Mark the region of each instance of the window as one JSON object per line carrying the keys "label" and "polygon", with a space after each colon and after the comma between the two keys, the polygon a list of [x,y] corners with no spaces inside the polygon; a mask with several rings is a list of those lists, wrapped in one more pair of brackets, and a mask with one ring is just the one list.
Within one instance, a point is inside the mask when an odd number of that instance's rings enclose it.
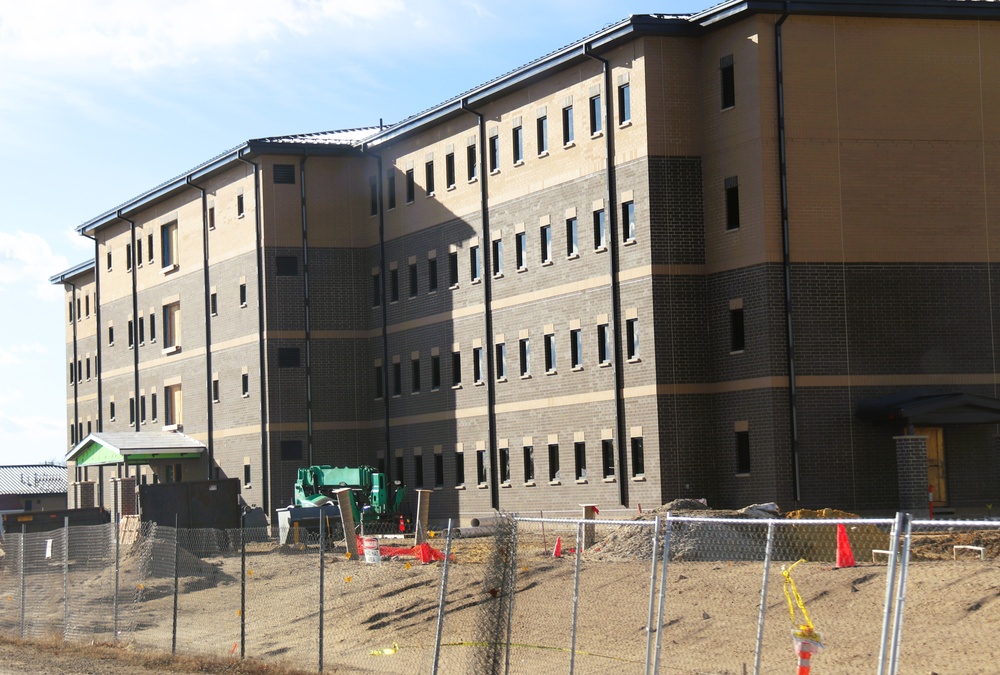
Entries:
{"label": "window", "polygon": [[116,421],[116,405],[114,400],[109,401],[109,417],[111,421]]}
{"label": "window", "polygon": [[145,322],[144,317],[140,316],[138,322],[138,343],[143,346],[145,342]]}
{"label": "window", "polygon": [[618,86],[618,119],[620,125],[631,120],[630,101],[630,87],[629,82]]}
{"label": "window", "polygon": [[445,158],[446,170],[446,188],[449,189],[455,187],[456,183],[455,160],[454,153],[448,153]]}
{"label": "window", "polygon": [[449,286],[453,288],[458,286],[459,280],[458,252],[449,252]]}
{"label": "window", "polygon": [[455,457],[455,471],[456,485],[460,486],[464,486],[465,482],[464,453],[460,452],[456,452]]}
{"label": "window", "polygon": [[640,437],[633,437],[631,440],[632,477],[639,477],[644,476],[644,456],[643,439]]}
{"label": "window", "polygon": [[510,484],[510,465],[509,448],[499,448],[498,454],[499,456],[499,479],[501,484]]}
{"label": "window", "polygon": [[419,393],[421,388],[421,378],[420,359],[411,359],[411,391],[414,393]]}
{"label": "window", "polygon": [[273,164],[273,180],[274,184],[295,184],[295,168],[294,164]]}
{"label": "window", "polygon": [[467,175],[468,181],[472,181],[476,179],[477,175],[477,147],[474,143],[467,147]]}
{"label": "window", "polygon": [[[147,241],[148,255],[148,263],[153,264],[155,260],[154,257],[154,240],[155,238],[153,233],[149,233]],[[214,209],[212,209],[212,210],[214,214]]]}
{"label": "window", "polygon": [[470,272],[471,280],[475,282],[481,280],[481,271],[480,248],[478,245],[470,247]]}
{"label": "window", "polygon": [[486,454],[485,449],[476,450],[477,464],[477,485],[484,485],[488,484]]}
{"label": "window", "polygon": [[574,257],[578,255],[578,224],[577,219],[574,217],[566,220],[566,235],[567,257]]}
{"label": "window", "polygon": [[534,470],[534,451],[533,446],[523,446],[523,457],[524,479],[525,483],[530,483],[534,481],[535,477]]}
{"label": "window", "polygon": [[163,306],[163,330],[164,350],[172,349],[176,351],[180,346],[181,315],[179,302]]}
{"label": "window", "polygon": [[85,360],[85,367],[86,379],[89,381],[91,378],[91,362],[88,356]]}
{"label": "window", "polygon": [[393,387],[392,394],[397,397],[401,395],[401,363],[397,361],[392,364],[392,374],[393,378],[392,385]]}
{"label": "window", "polygon": [[177,238],[177,222],[175,221],[161,226],[161,249],[162,267],[167,268],[178,264]]}
{"label": "window", "polygon": [[376,399],[380,399],[384,397],[383,384],[383,367],[377,364],[374,368],[375,398]]}
{"label": "window", "polygon": [[389,271],[390,277],[390,302],[397,302],[399,299],[399,282],[398,269],[394,268]]}
{"label": "window", "polygon": [[126,244],[126,271],[132,271],[132,248],[131,244]]}
{"label": "window", "polygon": [[81,309],[81,300],[77,297],[76,304],[76,315],[80,318],[82,314]]}
{"label": "window", "polygon": [[[216,226],[215,221],[215,210],[214,206],[209,206],[207,212],[208,229],[214,230]],[[149,261],[152,262],[152,259]]]}
{"label": "window", "polygon": [[452,380],[453,386],[460,386],[462,381],[461,366],[461,351],[456,351],[452,353]]}
{"label": "window", "polygon": [[528,338],[523,338],[519,340],[519,361],[520,377],[526,377],[530,375],[530,347]]}
{"label": "window", "polygon": [[156,314],[151,312],[149,318],[149,330],[150,342],[155,343],[156,339]]}
{"label": "window", "polygon": [[473,376],[475,384],[482,384],[484,380],[485,367],[484,358],[484,352],[482,347],[475,347],[473,350]]}
{"label": "window", "polygon": [[408,290],[410,299],[418,296],[418,273],[417,266],[414,262],[409,265],[409,288]]}
{"label": "window", "polygon": [[109,250],[106,257],[107,261],[107,270],[112,272],[113,268],[113,260],[112,251]]}
{"label": "window", "polygon": [[114,346],[114,326],[109,324],[108,329],[108,342],[109,346]]}
{"label": "window", "polygon": [[513,161],[515,164],[523,161],[523,129],[521,126],[513,127],[512,134],[512,151]]}
{"label": "window", "polygon": [[378,214],[378,191],[377,180],[375,176],[370,176],[369,179],[370,207],[370,216],[374,216]]}
{"label": "window", "polygon": [[140,395],[139,403],[140,415],[140,420],[142,424],[146,424],[146,399],[145,395]]}
{"label": "window", "polygon": [[214,376],[212,380],[212,399],[214,403],[218,403],[220,400],[220,389],[218,376]]}
{"label": "window", "polygon": [[440,388],[441,384],[441,375],[440,356],[434,353],[431,357],[431,374],[432,378],[431,383],[432,390],[436,390]]}
{"label": "window", "polygon": [[602,115],[601,96],[599,95],[590,98],[589,104],[590,120],[590,127],[591,135],[599,134],[602,130]]}
{"label": "window", "polygon": [[545,364],[545,369],[547,373],[552,373],[556,372],[556,349],[555,336],[552,334],[546,334],[544,338]]}
{"label": "window", "polygon": [[586,446],[585,442],[575,442],[574,445],[575,469],[575,476],[578,481],[586,480],[587,476],[587,469]]}
{"label": "window", "polygon": [[380,274],[377,272],[372,275],[372,306],[377,307],[381,306],[381,279]]}
{"label": "window", "polygon": [[158,416],[157,395],[154,391],[150,397],[150,405],[151,419],[154,423],[156,421]]}
{"label": "window", "polygon": [[540,227],[541,264],[548,264],[552,262],[552,244],[551,225],[544,225]]}
{"label": "window", "polygon": [[503,245],[501,239],[497,239],[492,242],[492,267],[494,276],[501,276],[503,273]]}
{"label": "window", "polygon": [[249,487],[251,484],[251,474],[252,476],[251,464],[245,462],[244,467],[243,478],[243,482],[245,487]]}
{"label": "window", "polygon": [[435,193],[434,176],[434,161],[427,161],[425,164],[425,187],[427,195],[430,196]]}
{"label": "window", "polygon": [[491,173],[499,170],[499,161],[500,145],[499,136],[491,136],[488,141],[489,163],[489,169]]}
{"label": "window", "polygon": [[74,304],[71,300],[68,304],[68,322],[73,323],[75,319],[74,317],[75,315]]}
{"label": "window", "polygon": [[239,287],[239,297],[240,307],[247,307],[247,288],[246,283],[241,283]]}
{"label": "window", "polygon": [[583,363],[582,358],[583,354],[582,341],[582,331],[579,329],[574,329],[570,331],[570,344],[571,368],[575,369],[582,368]]}
{"label": "window", "polygon": [[136,265],[141,268],[143,264],[142,239],[141,234],[136,241]]}
{"label": "window", "polygon": [[295,461],[303,459],[303,444],[301,440],[282,440],[280,444],[280,457],[282,461]]}
{"label": "window", "polygon": [[275,259],[277,276],[298,276],[298,260],[296,256],[278,255]]}
{"label": "window", "polygon": [[572,106],[569,106],[562,109],[562,123],[563,141],[564,145],[568,145],[574,141],[574,133],[573,110]]}
{"label": "window", "polygon": [[636,235],[635,208],[633,201],[629,201],[622,204],[622,228],[624,240],[626,243],[635,241]]}
{"label": "window", "polygon": [[127,343],[129,348],[133,348],[134,344],[134,322],[130,319],[127,323]]}
{"label": "window", "polygon": [[751,471],[751,464],[749,431],[739,431],[735,433],[736,438],[737,470],[737,474],[749,474]]}
{"label": "window", "polygon": [[77,368],[77,372],[76,376],[77,378],[77,382],[82,382],[83,378],[83,373],[82,360],[78,360],[76,368]]}
{"label": "window", "polygon": [[428,258],[428,292],[431,293],[436,292],[438,288],[438,273],[437,258]]}
{"label": "window", "polygon": [[434,486],[437,488],[443,487],[444,483],[444,472],[443,455],[437,450],[434,455]]}
{"label": "window", "polygon": [[84,298],[85,316],[89,318],[90,314],[90,296],[87,294]]}
{"label": "window", "polygon": [[629,360],[637,359],[639,355],[639,339],[638,318],[626,319],[626,355]]}
{"label": "window", "polygon": [[604,479],[613,479],[615,476],[615,469],[614,446],[613,441],[605,438],[602,442],[602,475]]}
{"label": "window", "polygon": [[[210,312],[212,316],[217,316],[218,312],[217,295],[215,292],[210,292]],[[152,323],[152,315],[150,316],[151,321]]]}
{"label": "window", "polygon": [[607,246],[607,237],[606,216],[605,211],[603,209],[593,212],[594,246],[595,250],[605,250]]}
{"label": "window", "polygon": [[396,208],[396,179],[394,170],[390,169],[387,178],[386,193],[387,191],[388,209],[391,210]]}
{"label": "window", "polygon": [[300,367],[300,349],[296,347],[280,347],[277,349],[278,365],[279,368],[293,368]]}
{"label": "window", "polygon": [[739,202],[739,195],[738,178],[734,176],[725,179],[724,185],[725,193],[726,221],[726,231],[739,229],[740,225]]}
{"label": "window", "polygon": [[134,426],[136,419],[136,404],[134,396],[129,396],[129,424]]}
{"label": "window", "polygon": [[423,459],[422,454],[414,454],[414,485],[417,490],[423,487]]}
{"label": "window", "polygon": [[240,218],[244,217],[245,213],[245,208],[244,195],[240,193],[237,197],[237,203],[236,201],[237,209],[237,217]]}
{"label": "window", "polygon": [[405,174],[406,203],[413,203],[415,196],[415,186],[414,173],[413,169],[408,169]]}
{"label": "window", "polygon": [[241,396],[245,398],[249,396],[250,391],[249,384],[249,374],[245,372],[241,376]]}
{"label": "window", "polygon": [[742,352],[745,348],[745,336],[744,313],[743,308],[730,308],[731,352]]}
{"label": "window", "polygon": [[735,85],[734,62],[732,54],[720,59],[721,87],[721,109],[733,108],[735,104]]}
{"label": "window", "polygon": [[502,342],[495,345],[495,359],[496,379],[499,381],[506,381],[507,377],[506,362],[506,344]]}
{"label": "window", "polygon": [[75,363],[71,360],[69,363],[69,383],[71,384],[75,383],[76,379],[75,373],[76,373]]}
{"label": "window", "polygon": [[536,119],[536,142],[538,154],[541,155],[548,152],[548,141],[547,118],[546,116],[542,116]]}
{"label": "window", "polygon": [[560,480],[560,465],[559,448],[558,444],[549,444],[548,448],[549,482],[556,482]]}
{"label": "window", "polygon": [[597,328],[598,354],[598,362],[602,365],[610,365],[611,353],[610,330],[608,324],[600,324]]}

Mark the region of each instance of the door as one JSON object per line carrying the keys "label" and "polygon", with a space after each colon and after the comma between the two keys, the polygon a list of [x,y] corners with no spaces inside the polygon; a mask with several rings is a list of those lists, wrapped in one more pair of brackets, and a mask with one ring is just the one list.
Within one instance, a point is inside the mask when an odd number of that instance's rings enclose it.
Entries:
{"label": "door", "polygon": [[933,489],[933,506],[947,506],[947,490],[944,451],[944,442],[943,427],[919,427],[914,430],[915,435],[927,436],[928,483]]}

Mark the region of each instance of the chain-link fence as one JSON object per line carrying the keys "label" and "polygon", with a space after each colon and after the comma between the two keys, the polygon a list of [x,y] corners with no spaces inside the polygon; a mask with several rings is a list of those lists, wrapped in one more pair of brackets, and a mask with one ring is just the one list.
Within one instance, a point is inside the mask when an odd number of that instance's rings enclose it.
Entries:
{"label": "chain-link fence", "polygon": [[310,670],[393,673],[648,672],[729,674],[781,672],[796,663],[791,631],[813,624],[825,647],[814,660],[826,672],[987,672],[1000,660],[1000,650],[990,631],[1000,617],[1000,521],[827,520],[679,517],[664,513],[627,520],[494,516],[461,537],[459,529],[429,533],[425,545],[395,535],[382,535],[377,563],[371,536],[350,543],[336,524],[280,540],[267,529],[189,530],[147,525],[127,536],[116,524],[60,528],[46,533],[6,534],[0,559],[0,634],[125,645],[162,652],[253,659]]}

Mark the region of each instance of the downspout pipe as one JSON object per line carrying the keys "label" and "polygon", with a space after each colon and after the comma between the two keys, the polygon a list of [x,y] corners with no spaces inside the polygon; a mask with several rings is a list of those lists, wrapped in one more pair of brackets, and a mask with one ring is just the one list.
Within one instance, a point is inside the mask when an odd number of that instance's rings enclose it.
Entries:
{"label": "downspout pipe", "polygon": [[131,243],[130,249],[131,254],[127,263],[131,271],[132,318],[130,333],[127,340],[131,341],[133,354],[133,383],[134,391],[132,399],[132,411],[134,411],[134,432],[140,432],[141,418],[139,411],[139,348],[137,336],[138,308],[135,252],[136,248],[135,222],[126,218],[122,214],[122,210],[118,210],[117,217],[130,225]]}
{"label": "downspout pipe", "polygon": [[97,381],[97,400],[98,404],[97,417],[97,432],[103,431],[103,411],[102,362],[102,326],[101,321],[100,274],[99,247],[96,236],[82,234],[94,241],[95,281],[95,292],[94,307],[96,327],[96,353],[95,374]]}
{"label": "downspout pipe", "polygon": [[794,339],[790,247],[789,217],[787,179],[786,142],[783,76],[782,27],[789,15],[789,3],[786,2],[781,16],[775,25],[775,58],[776,78],[780,200],[782,233],[784,293],[785,298],[787,343],[787,358],[789,385],[790,430],[792,451],[794,500],[798,503],[801,499],[800,464],[797,413],[796,359]]}
{"label": "downspout pipe", "polygon": [[486,383],[488,432],[489,438],[489,476],[491,509],[500,510],[496,410],[494,347],[494,338],[492,308],[492,243],[489,226],[489,201],[485,118],[483,114],[469,107],[467,99],[463,98],[460,104],[463,110],[477,117],[478,122],[481,229],[480,244],[484,269],[482,269],[485,324]]}
{"label": "downspout pipe", "polygon": [[213,480],[214,458],[214,416],[213,393],[213,366],[210,274],[209,264],[210,252],[208,233],[207,200],[206,190],[192,182],[190,175],[185,178],[188,185],[200,192],[202,212],[203,266],[203,300],[205,331],[205,351],[207,419],[207,480]]}
{"label": "downspout pipe", "polygon": [[303,269],[303,303],[305,338],[306,412],[307,420],[307,454],[309,467],[314,465],[314,450],[313,405],[311,376],[312,372],[311,363],[311,326],[310,301],[309,254],[306,184],[306,173],[305,166],[309,156],[302,156],[299,165],[301,213],[301,226]]}
{"label": "downspout pipe", "polygon": [[[78,358],[78,342],[77,323],[79,320],[79,312],[76,305],[77,299],[77,287],[75,283],[67,280],[72,289],[71,304],[72,308],[71,313],[73,317],[72,326],[73,354],[71,366],[73,378],[73,432],[70,437],[83,436],[77,433],[79,429],[79,369],[77,368]],[[82,437],[77,437],[77,443],[83,440]],[[100,336],[98,331],[98,340],[99,342]]]}
{"label": "downspout pipe", "polygon": [[619,254],[617,193],[616,182],[613,103],[613,93],[610,64],[607,60],[594,54],[589,43],[583,45],[584,55],[601,63],[603,76],[606,156],[607,216],[609,244],[609,255],[610,291],[612,311],[611,329],[614,342],[613,365],[616,434],[617,438],[619,500],[622,507],[629,506],[626,436],[625,425],[623,347],[621,325],[621,306],[619,274]]}
{"label": "downspout pipe", "polygon": [[267,381],[267,363],[264,325],[263,242],[261,215],[261,199],[260,168],[257,163],[239,156],[239,160],[253,167],[254,177],[254,205],[256,248],[257,295],[258,313],[258,354],[260,374],[259,383],[260,392],[261,466],[263,500],[262,507],[265,514],[270,514],[269,479],[269,449],[267,400],[268,396]]}

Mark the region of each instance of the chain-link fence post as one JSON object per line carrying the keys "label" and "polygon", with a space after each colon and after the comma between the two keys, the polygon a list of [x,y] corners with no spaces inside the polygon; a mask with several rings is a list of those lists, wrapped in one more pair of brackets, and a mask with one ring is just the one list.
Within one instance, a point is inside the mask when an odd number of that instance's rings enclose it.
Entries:
{"label": "chain-link fence post", "polygon": [[581,520],[577,526],[574,571],[573,606],[571,628],[570,666],[569,671],[570,675],[574,674],[577,632],[578,607],[579,603],[579,582],[580,574],[581,552],[584,526]]}
{"label": "chain-link fence post", "polygon": [[888,640],[892,611],[892,603],[896,573],[897,554],[903,514],[898,511],[891,530],[889,550],[885,600],[883,610],[883,620],[880,638],[880,647],[878,665],[878,675],[886,675],[886,657],[889,644]]}
{"label": "chain-link fence post", "polygon": [[896,599],[894,626],[894,632],[891,646],[889,671],[890,675],[896,675],[898,671],[898,660],[904,614],[905,599],[911,543],[912,515],[906,512],[903,516],[903,542]]}
{"label": "chain-link fence post", "polygon": [[768,524],[761,595],[755,651],[754,667],[753,671],[754,675],[760,675],[760,667],[762,655],[764,628],[767,600],[767,594],[769,578],[769,572],[772,555],[774,530],[774,522],[769,519]]}
{"label": "chain-link fence post", "polygon": [[507,610],[505,658],[505,675],[510,672],[510,657],[512,626],[516,588],[517,556],[517,550],[518,528],[516,518],[512,518],[511,550],[507,559],[509,595]]}
{"label": "chain-link fence post", "polygon": [[245,659],[246,641],[246,548],[245,517],[241,519],[240,527],[241,549],[241,577],[240,581],[241,585],[240,608],[240,652],[241,660]]}
{"label": "chain-link fence post", "polygon": [[63,632],[63,641],[68,639],[70,621],[69,600],[69,583],[68,578],[69,574],[68,557],[68,553],[70,541],[69,532],[69,517],[65,515],[64,519],[63,538],[64,536],[63,556],[63,603],[64,607]]}
{"label": "chain-link fence post", "polygon": [[649,675],[651,666],[654,611],[656,595],[656,578],[659,549],[658,551],[660,520],[660,516],[656,515],[654,523],[652,538],[652,557],[651,566],[649,599],[647,623],[646,629],[647,633],[645,667],[644,672]]}
{"label": "chain-link fence post", "polygon": [[324,666],[323,658],[324,646],[324,584],[325,578],[324,573],[325,527],[324,516],[321,507],[320,512],[319,541],[319,613],[318,628],[319,632],[318,639],[318,671],[322,674]]}
{"label": "chain-link fence post", "polygon": [[114,528],[115,563],[114,580],[113,613],[113,644],[117,645],[119,633],[119,594],[120,572],[120,526],[121,518],[120,514],[116,514]]}
{"label": "chain-link fence post", "polygon": [[439,664],[439,659],[442,636],[444,617],[448,575],[451,553],[453,532],[452,519],[448,519],[448,523],[447,538],[442,573],[434,647],[431,674],[437,675]]}
{"label": "chain-link fence post", "polygon": [[25,636],[25,630],[26,580],[26,566],[25,562],[26,554],[26,524],[22,524],[19,548],[20,552],[20,587],[19,591],[20,599],[20,636],[23,640]]}
{"label": "chain-link fence post", "polygon": [[177,631],[178,607],[178,587],[179,581],[178,576],[179,568],[179,517],[175,513],[174,544],[173,588],[173,605],[172,628],[172,646],[171,650],[172,654],[176,655]]}
{"label": "chain-link fence post", "polygon": [[663,537],[662,558],[660,588],[658,602],[656,629],[657,635],[656,639],[653,672],[654,674],[659,672],[662,639],[663,617],[666,589],[668,564],[670,551],[670,541],[672,528],[671,515],[668,510],[666,517],[666,523]]}

